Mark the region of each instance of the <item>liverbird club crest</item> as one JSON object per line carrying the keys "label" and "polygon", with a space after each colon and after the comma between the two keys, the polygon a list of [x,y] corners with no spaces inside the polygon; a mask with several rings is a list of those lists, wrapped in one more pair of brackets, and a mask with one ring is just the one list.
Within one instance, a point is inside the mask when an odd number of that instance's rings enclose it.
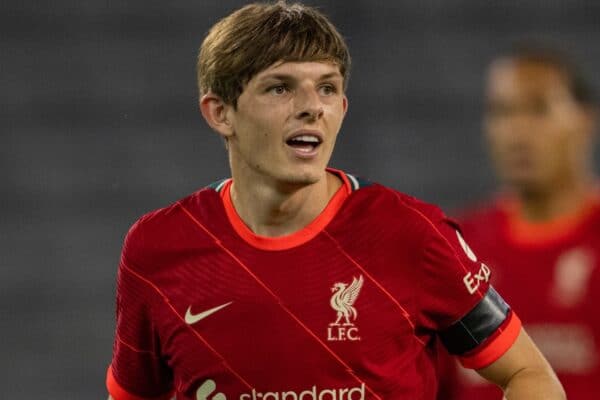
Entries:
{"label": "liverbird club crest", "polygon": [[333,293],[330,301],[330,305],[336,313],[336,317],[335,321],[329,324],[327,338],[328,341],[356,341],[360,340],[358,333],[358,328],[354,325],[358,315],[354,304],[359,294],[364,282],[362,275],[357,278],[355,276],[350,284],[339,282],[334,284],[331,289]]}

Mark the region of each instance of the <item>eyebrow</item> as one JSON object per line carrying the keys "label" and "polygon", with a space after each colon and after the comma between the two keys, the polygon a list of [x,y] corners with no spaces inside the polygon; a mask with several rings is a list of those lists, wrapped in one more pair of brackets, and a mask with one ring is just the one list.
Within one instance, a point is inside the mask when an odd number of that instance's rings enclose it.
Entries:
{"label": "eyebrow", "polygon": [[[278,73],[273,73],[260,77],[260,81],[265,81],[270,79],[281,80],[285,81],[286,80],[294,80],[294,76],[290,74]],[[333,78],[337,78],[344,79],[340,72],[330,72],[332,73],[327,73],[320,76],[317,80],[324,80]]]}

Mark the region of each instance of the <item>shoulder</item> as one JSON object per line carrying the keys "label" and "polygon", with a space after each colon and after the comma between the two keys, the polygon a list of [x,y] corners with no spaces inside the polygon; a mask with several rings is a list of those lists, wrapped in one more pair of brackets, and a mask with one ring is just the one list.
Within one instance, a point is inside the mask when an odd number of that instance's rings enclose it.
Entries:
{"label": "shoulder", "polygon": [[162,257],[167,257],[192,245],[200,248],[212,241],[198,231],[197,223],[215,214],[214,210],[220,201],[220,197],[213,186],[207,186],[177,201],[166,207],[155,210],[145,214],[134,223],[127,232],[124,242],[122,253],[122,260],[139,268],[146,266],[159,264]]}
{"label": "shoulder", "polygon": [[600,187],[594,190],[590,204],[590,210],[587,220],[593,222],[596,227],[600,227],[600,224],[597,224],[600,219]]}
{"label": "shoulder", "polygon": [[441,223],[449,223],[454,224],[454,222],[446,216],[439,206],[424,201],[410,195],[380,184],[374,183],[369,186],[356,191],[350,199],[350,206],[354,212],[365,214],[372,220],[378,220],[390,227],[397,226],[403,230],[429,230]]}
{"label": "shoulder", "polygon": [[454,221],[446,216],[440,207],[383,185],[377,183],[354,191],[346,202],[334,223],[327,230],[339,239],[347,241],[349,246],[357,246],[357,243],[369,243],[387,254],[393,254],[397,257],[411,258],[411,262],[416,262],[423,257],[428,248],[443,240],[449,236],[455,239],[458,226]]}

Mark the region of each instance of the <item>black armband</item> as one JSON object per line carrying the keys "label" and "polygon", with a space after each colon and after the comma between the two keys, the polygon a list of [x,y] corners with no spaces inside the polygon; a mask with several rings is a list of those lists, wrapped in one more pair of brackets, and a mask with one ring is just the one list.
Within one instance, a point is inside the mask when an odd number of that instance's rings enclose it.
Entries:
{"label": "black armband", "polygon": [[450,354],[458,355],[462,355],[474,349],[481,343],[491,336],[506,319],[508,316],[510,309],[508,305],[495,290],[491,285],[486,294],[476,306],[458,321],[439,333],[440,338],[443,343]]}

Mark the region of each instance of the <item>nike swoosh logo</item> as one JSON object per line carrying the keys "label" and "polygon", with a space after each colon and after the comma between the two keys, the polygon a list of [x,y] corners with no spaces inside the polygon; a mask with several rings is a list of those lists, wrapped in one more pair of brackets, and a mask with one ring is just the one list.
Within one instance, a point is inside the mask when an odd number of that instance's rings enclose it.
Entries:
{"label": "nike swoosh logo", "polygon": [[191,310],[191,306],[189,306],[186,312],[185,318],[185,322],[190,325],[194,324],[201,320],[222,309],[228,306],[234,302],[230,302],[210,309],[197,314],[192,314]]}

